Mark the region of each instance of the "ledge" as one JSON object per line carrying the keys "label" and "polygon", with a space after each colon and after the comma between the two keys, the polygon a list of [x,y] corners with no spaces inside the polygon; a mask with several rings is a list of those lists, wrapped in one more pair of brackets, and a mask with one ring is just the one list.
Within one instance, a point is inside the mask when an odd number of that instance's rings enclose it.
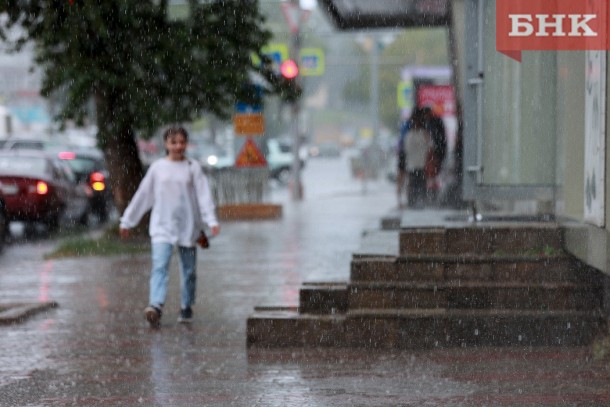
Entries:
{"label": "ledge", "polygon": [[233,204],[218,206],[217,211],[218,219],[227,221],[246,220],[262,220],[277,219],[282,217],[282,206],[274,204],[250,203],[245,203],[241,204]]}
{"label": "ledge", "polygon": [[54,301],[43,301],[45,302],[25,303],[12,303],[0,304],[0,325],[8,325],[22,322],[29,317],[35,314],[49,309],[58,307],[58,303]]}

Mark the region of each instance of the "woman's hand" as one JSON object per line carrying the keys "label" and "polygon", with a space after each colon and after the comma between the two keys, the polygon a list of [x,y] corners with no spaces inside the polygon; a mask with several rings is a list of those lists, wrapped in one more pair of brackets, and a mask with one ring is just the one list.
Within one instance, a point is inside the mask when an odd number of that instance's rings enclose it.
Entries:
{"label": "woman's hand", "polygon": [[217,236],[220,232],[220,225],[216,225],[212,227],[211,228],[211,232],[212,236]]}
{"label": "woman's hand", "polygon": [[129,238],[130,234],[130,233],[129,229],[124,228],[120,228],[119,233],[119,234],[122,239],[126,239]]}

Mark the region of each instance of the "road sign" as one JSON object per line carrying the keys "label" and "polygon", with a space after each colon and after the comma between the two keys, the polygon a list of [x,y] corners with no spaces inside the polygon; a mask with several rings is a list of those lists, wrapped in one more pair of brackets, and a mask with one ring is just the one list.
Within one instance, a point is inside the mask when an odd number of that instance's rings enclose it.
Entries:
{"label": "road sign", "polygon": [[264,117],[262,113],[237,113],[233,115],[234,131],[235,135],[252,136],[261,135],[264,133],[265,129]]}
{"label": "road sign", "polygon": [[[285,60],[289,59],[289,50],[287,45],[283,43],[273,43],[265,46],[261,48],[261,53],[266,56],[270,58],[273,64],[279,72],[279,67]],[[261,60],[256,54],[252,53],[251,58],[253,65],[258,66],[261,64]]]}
{"label": "road sign", "polygon": [[300,51],[300,67],[302,76],[320,76],[324,74],[325,68],[325,60],[324,53],[323,49],[319,48],[302,48]]}
{"label": "road sign", "polygon": [[263,109],[262,102],[263,104],[264,91],[263,87],[260,85],[252,83],[247,83],[243,85],[243,91],[250,96],[249,101],[238,100],[235,105],[235,113],[262,113]]}
{"label": "road sign", "polygon": [[248,137],[246,141],[238,154],[235,161],[235,167],[260,167],[267,166],[267,162],[264,156],[252,138]]}
{"label": "road sign", "polygon": [[283,43],[273,43],[265,46],[261,49],[262,53],[272,59],[273,63],[279,67],[285,60],[289,59],[289,50],[287,45]]}
{"label": "road sign", "polygon": [[312,11],[308,10],[301,9],[299,4],[295,3],[287,2],[282,2],[280,6],[291,32],[295,34],[299,31],[300,25],[308,19]]}
{"label": "road sign", "polygon": [[245,102],[237,102],[235,105],[235,112],[239,114],[244,114],[249,113],[247,114],[256,113],[261,113],[262,111],[262,105],[252,105]]}
{"label": "road sign", "polygon": [[402,109],[409,110],[413,108],[414,104],[413,81],[402,81],[398,83],[397,92],[397,103],[398,107]]}

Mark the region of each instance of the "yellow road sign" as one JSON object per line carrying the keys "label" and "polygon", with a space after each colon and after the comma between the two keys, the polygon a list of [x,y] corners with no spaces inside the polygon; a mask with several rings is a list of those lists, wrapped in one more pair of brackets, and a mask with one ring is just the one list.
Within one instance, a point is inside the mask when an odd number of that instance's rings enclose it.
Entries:
{"label": "yellow road sign", "polygon": [[235,165],[237,167],[255,167],[266,166],[267,162],[264,156],[254,141],[250,138],[248,138],[241,149],[236,158]]}
{"label": "yellow road sign", "polygon": [[233,115],[234,130],[234,134],[242,136],[255,136],[264,134],[265,128],[264,117],[262,113],[238,113]]}
{"label": "yellow road sign", "polygon": [[323,49],[319,48],[302,48],[300,51],[300,71],[303,76],[320,76],[324,74],[325,68],[325,60],[324,53]]}

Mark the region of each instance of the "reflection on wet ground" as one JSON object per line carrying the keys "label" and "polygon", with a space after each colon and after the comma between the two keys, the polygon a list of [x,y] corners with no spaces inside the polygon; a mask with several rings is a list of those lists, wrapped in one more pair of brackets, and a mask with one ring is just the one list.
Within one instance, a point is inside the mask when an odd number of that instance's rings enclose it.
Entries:
{"label": "reflection on wet ground", "polygon": [[272,200],[285,206],[283,219],[274,221],[224,223],[222,235],[212,241],[212,249],[199,252],[198,295],[193,326],[182,326],[176,322],[179,305],[177,262],[175,257],[168,301],[160,330],[149,330],[141,312],[147,301],[149,262],[148,255],[52,260],[41,258],[55,244],[50,239],[10,246],[0,258],[0,300],[5,301],[30,301],[45,298],[56,300],[60,307],[36,316],[22,324],[0,328],[0,406],[449,406],[497,405],[508,406],[610,406],[610,371],[606,365],[590,360],[588,348],[512,348],[448,349],[421,351],[375,351],[359,349],[307,349],[247,350],[245,330],[246,319],[256,305],[296,305],[299,285],[306,280],[347,280],[351,253],[359,247],[362,229],[378,226],[378,221],[395,203],[392,183],[370,182],[364,195],[360,184],[350,179],[346,161],[324,160],[309,163],[304,175],[305,201],[292,202],[286,189],[274,188]]}

